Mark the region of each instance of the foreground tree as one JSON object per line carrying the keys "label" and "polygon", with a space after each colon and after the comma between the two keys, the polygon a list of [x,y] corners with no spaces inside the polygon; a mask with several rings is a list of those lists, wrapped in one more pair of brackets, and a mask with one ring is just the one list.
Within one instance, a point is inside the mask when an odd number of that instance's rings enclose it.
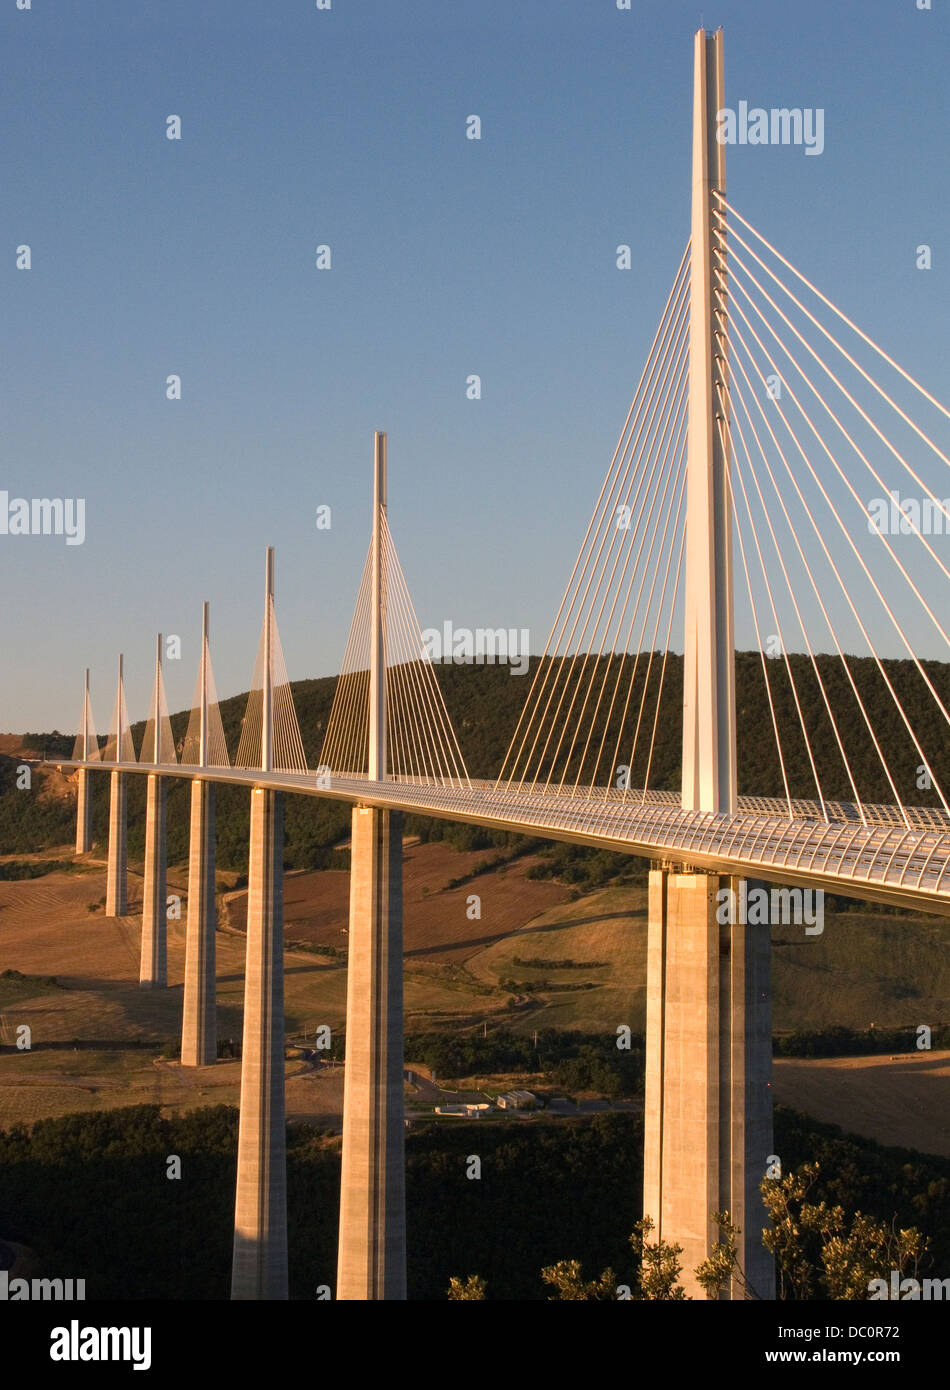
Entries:
{"label": "foreground tree", "polygon": [[451,1276],[447,1296],[448,1300],[485,1300],[486,1281],[477,1275],[470,1275],[465,1281]]}
{"label": "foreground tree", "polygon": [[[856,1211],[849,1219],[842,1206],[807,1200],[821,1173],[818,1163],[808,1163],[778,1179],[764,1179],[760,1188],[771,1225],[762,1232],[764,1246],[775,1256],[779,1300],[869,1300],[872,1280],[888,1280],[892,1271],[915,1278],[929,1245],[917,1228],[901,1229]],[[610,1267],[595,1279],[585,1280],[579,1260],[563,1260],[541,1270],[542,1281],[553,1290],[550,1300],[682,1301],[688,1298],[680,1282],[682,1246],[649,1238],[656,1225],[648,1215],[637,1222],[630,1239],[638,1266],[633,1286],[621,1284]],[[723,1210],[710,1216],[721,1233],[709,1256],[696,1268],[695,1277],[709,1299],[717,1299],[730,1281],[745,1298],[755,1298],[738,1266],[737,1241],[740,1230]],[[484,1298],[484,1282],[472,1275],[466,1283],[451,1279],[449,1298]]]}
{"label": "foreground tree", "polygon": [[638,1264],[635,1292],[631,1297],[637,1301],[681,1301],[686,1299],[685,1291],[678,1282],[682,1269],[681,1261],[682,1247],[665,1241],[651,1242],[648,1238],[655,1228],[655,1224],[651,1217],[645,1215],[635,1226],[630,1238]]}
{"label": "foreground tree", "polygon": [[807,1199],[820,1174],[820,1164],[807,1163],[780,1179],[765,1179],[760,1187],[772,1226],[763,1232],[763,1242],[775,1257],[779,1299],[805,1300],[826,1298],[834,1300],[868,1300],[871,1280],[889,1277],[891,1272],[915,1276],[929,1244],[916,1228],[897,1229],[894,1220],[890,1225],[856,1211],[849,1220],[841,1205],[829,1206],[828,1201],[812,1202]]}
{"label": "foreground tree", "polygon": [[560,1261],[541,1270],[542,1281],[553,1289],[552,1300],[614,1300],[621,1298],[625,1301],[679,1301],[685,1299],[685,1292],[678,1282],[681,1271],[680,1255],[683,1247],[665,1242],[650,1242],[649,1237],[654,1228],[653,1219],[646,1217],[637,1222],[630,1239],[639,1266],[633,1287],[619,1283],[613,1270],[609,1268],[593,1280],[584,1280],[580,1262],[573,1260]]}
{"label": "foreground tree", "polygon": [[555,1300],[585,1300],[614,1301],[617,1295],[617,1280],[612,1270],[608,1268],[599,1278],[588,1282],[583,1279],[581,1263],[576,1260],[568,1260],[543,1268],[541,1272],[541,1280],[556,1291],[549,1298]]}

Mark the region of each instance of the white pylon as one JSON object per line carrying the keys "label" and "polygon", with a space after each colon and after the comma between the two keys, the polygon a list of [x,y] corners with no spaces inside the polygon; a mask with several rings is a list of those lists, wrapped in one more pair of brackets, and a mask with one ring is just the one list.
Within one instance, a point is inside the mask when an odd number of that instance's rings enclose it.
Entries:
{"label": "white pylon", "polygon": [[204,600],[202,608],[202,640],[200,665],[199,722],[199,766],[203,767],[207,766],[208,744],[208,664],[209,638],[209,602]]}
{"label": "white pylon", "polygon": [[161,760],[161,723],[162,703],[161,698],[162,676],[162,634],[158,632],[156,643],[156,661],[153,698],[154,720],[152,760],[157,765]]}
{"label": "white pylon", "polygon": [[265,605],[262,704],[262,729],[261,766],[263,771],[272,771],[273,759],[273,612],[274,588],[274,547],[267,547],[265,561]]}
{"label": "white pylon", "polygon": [[387,767],[386,731],[386,681],[385,658],[386,591],[384,530],[383,524],[386,510],[387,478],[387,437],[385,432],[375,431],[374,489],[372,547],[369,717],[369,751],[368,774],[370,780],[385,779]]}
{"label": "white pylon", "polygon": [[728,419],[729,389],[725,237],[714,209],[714,192],[725,193],[725,147],[716,139],[717,117],[724,101],[723,34],[721,29],[711,36],[699,29],[695,41],[692,194],[684,670],[682,804],[685,809],[728,814],[736,809],[736,742],[731,507],[729,492]]}

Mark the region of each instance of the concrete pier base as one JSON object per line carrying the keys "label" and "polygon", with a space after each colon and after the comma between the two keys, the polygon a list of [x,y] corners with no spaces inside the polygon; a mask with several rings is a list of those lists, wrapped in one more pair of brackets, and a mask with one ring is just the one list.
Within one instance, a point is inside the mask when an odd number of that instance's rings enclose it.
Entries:
{"label": "concrete pier base", "polygon": [[125,915],[127,911],[127,810],[125,774],[112,771],[110,778],[110,811],[105,915],[112,917]]}
{"label": "concrete pier base", "polygon": [[255,787],[251,794],[246,973],[242,1057],[242,1072],[231,1296],[233,1300],[276,1300],[288,1298],[284,1060],[282,865],[283,849],[283,801],[280,793]]}
{"label": "concrete pier base", "polygon": [[402,954],[402,817],[399,813],[356,806],[352,818],[351,874],[341,1195],[337,1300],[398,1300],[406,1298]]}
{"label": "concrete pier base", "polygon": [[75,851],[78,855],[88,853],[92,846],[92,807],[91,788],[88,771],[81,768],[77,775],[77,818]]}
{"label": "concrete pier base", "polygon": [[216,926],[215,875],[215,813],[214,786],[213,782],[195,779],[191,788],[191,817],[181,1066],[203,1066],[215,1064],[217,1055],[215,930]]}
{"label": "concrete pier base", "polygon": [[[649,911],[644,1178],[644,1211],[657,1225],[651,1237],[683,1246],[681,1280],[688,1297],[705,1298],[693,1275],[696,1267],[708,1255],[719,1234],[709,1214],[724,1209],[739,1228],[739,1264],[746,1282],[759,1298],[774,1299],[774,1266],[760,1239],[766,1218],[758,1189],[772,1151],[770,964],[769,927],[721,924],[717,918],[719,888],[738,888],[738,880],[703,873],[653,868],[649,880]],[[737,1278],[724,1296],[739,1299],[751,1296]]]}
{"label": "concrete pier base", "polygon": [[166,784],[164,779],[154,774],[148,774],[147,786],[140,981],[141,988],[167,988],[166,813]]}

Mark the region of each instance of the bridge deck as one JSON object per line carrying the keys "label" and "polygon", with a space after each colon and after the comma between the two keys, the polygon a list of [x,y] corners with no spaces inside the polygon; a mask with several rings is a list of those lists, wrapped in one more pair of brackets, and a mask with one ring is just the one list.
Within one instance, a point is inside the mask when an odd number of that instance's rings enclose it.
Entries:
{"label": "bridge deck", "polygon": [[427,784],[403,779],[372,781],[364,776],[332,774],[328,786],[318,785],[317,774],[171,764],[54,761],[57,767],[206,779],[221,783],[263,787],[392,809],[608,849],[718,873],[757,877],[779,883],[803,886],[950,915],[950,825],[942,814],[922,807],[909,814],[909,828],[895,807],[864,807],[864,821],[856,807],[841,803],[792,802],[793,818],[789,819],[787,803],[777,798],[741,797],[736,815],[713,815],[682,810],[675,793],[655,792],[643,795],[603,789],[585,795],[535,787],[497,788],[494,783]]}

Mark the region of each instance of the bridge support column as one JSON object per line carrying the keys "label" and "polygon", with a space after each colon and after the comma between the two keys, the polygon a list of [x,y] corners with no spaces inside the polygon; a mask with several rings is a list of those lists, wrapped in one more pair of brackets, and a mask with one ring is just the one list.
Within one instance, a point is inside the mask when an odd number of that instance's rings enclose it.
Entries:
{"label": "bridge support column", "polygon": [[216,926],[215,875],[215,816],[214,783],[196,778],[191,786],[191,818],[181,1066],[203,1066],[215,1064],[217,1055],[215,930]]}
{"label": "bridge support column", "polygon": [[87,769],[81,768],[77,775],[77,819],[75,853],[84,854],[90,851],[92,843],[92,811],[91,788]]}
{"label": "bridge support column", "polygon": [[147,778],[147,787],[140,979],[141,988],[167,988],[166,818],[166,787],[164,778],[150,773]]}
{"label": "bridge support column", "polygon": [[279,792],[254,787],[252,791],[248,885],[247,946],[240,1112],[231,1298],[235,1300],[285,1300],[288,1296],[286,1195],[286,1142],[284,1085],[283,916],[282,894],[283,802]]}
{"label": "bridge support column", "polygon": [[403,1035],[402,890],[402,815],[396,812],[356,806],[352,819],[351,874],[341,1196],[337,1300],[405,1300],[406,1296]]}
{"label": "bridge support column", "polygon": [[[738,1238],[739,1266],[745,1281],[759,1298],[774,1299],[774,1268],[760,1238],[766,1219],[758,1188],[772,1150],[771,1031],[769,992],[770,929],[721,922],[720,889],[738,889],[738,880],[705,873],[654,868],[650,871],[645,1114],[644,1211],[657,1225],[651,1237],[682,1245],[682,1282],[688,1297],[706,1297],[694,1278],[695,1267],[708,1256],[719,1234],[709,1215],[723,1209],[742,1230]],[[725,1296],[739,1299],[749,1296],[738,1277]]]}
{"label": "bridge support column", "polygon": [[110,777],[110,812],[105,915],[112,917],[125,915],[127,911],[127,810],[125,774],[114,770]]}

